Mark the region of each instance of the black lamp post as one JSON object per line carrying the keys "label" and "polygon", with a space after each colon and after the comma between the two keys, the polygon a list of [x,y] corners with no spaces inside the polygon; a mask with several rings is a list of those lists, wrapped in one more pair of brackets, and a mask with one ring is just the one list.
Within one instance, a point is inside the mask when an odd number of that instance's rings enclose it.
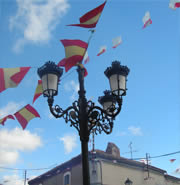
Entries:
{"label": "black lamp post", "polygon": [[129,72],[128,67],[120,65],[120,62],[116,61],[112,62],[112,66],[107,68],[104,73],[109,79],[111,91],[105,91],[103,96],[99,97],[99,101],[103,108],[95,105],[91,100],[87,101],[85,94],[86,92],[84,86],[84,69],[79,65],[77,68],[79,84],[79,96],[78,100],[73,102],[71,106],[64,110],[58,105],[53,106],[54,98],[58,93],[58,83],[63,72],[63,70],[54,63],[49,61],[44,65],[38,69],[38,74],[42,80],[43,91],[43,95],[48,98],[48,104],[51,112],[54,117],[58,118],[63,117],[65,120],[65,122],[70,122],[70,126],[72,126],[76,128],[79,134],[81,143],[82,161],[83,185],[90,185],[89,167],[88,158],[88,146],[89,136],[92,130],[97,134],[99,132],[100,134],[103,130],[107,134],[111,134],[113,127],[113,121],[118,114],[121,110],[122,100],[122,96],[126,96],[126,79]]}
{"label": "black lamp post", "polygon": [[127,180],[123,183],[126,185],[132,185],[133,183],[128,177]]}

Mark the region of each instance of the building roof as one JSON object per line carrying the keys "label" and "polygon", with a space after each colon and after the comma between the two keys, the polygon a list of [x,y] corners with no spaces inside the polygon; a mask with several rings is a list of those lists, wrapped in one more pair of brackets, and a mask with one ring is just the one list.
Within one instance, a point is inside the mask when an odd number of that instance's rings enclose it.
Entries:
{"label": "building roof", "polygon": [[[93,152],[89,152],[89,160],[106,161],[104,162],[114,163],[131,168],[135,168],[141,170],[147,170],[147,165],[144,163],[137,161],[129,159],[119,156],[108,153],[101,150],[94,150]],[[29,181],[28,183],[31,185],[35,183],[39,183],[51,177],[60,173],[63,173],[67,171],[73,167],[77,165],[81,164],[81,154],[77,156],[66,162],[61,164],[56,167],[37,177]],[[167,180],[180,181],[180,178],[168,175],[166,171],[156,167],[149,165],[148,164],[148,169],[151,171],[153,171],[162,175],[164,175],[164,176]]]}

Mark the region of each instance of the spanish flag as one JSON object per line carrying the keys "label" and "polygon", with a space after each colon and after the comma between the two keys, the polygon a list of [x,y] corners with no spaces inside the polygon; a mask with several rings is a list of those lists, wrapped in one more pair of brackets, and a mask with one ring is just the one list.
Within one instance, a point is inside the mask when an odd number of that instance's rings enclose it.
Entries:
{"label": "spanish flag", "polygon": [[83,59],[88,46],[89,45],[85,42],[80,40],[70,40],[64,39],[66,40],[61,40],[62,44],[64,45],[66,58],[65,58],[58,63],[58,66],[62,66],[66,68],[65,69],[66,72],[78,63],[82,61]]}
{"label": "spanish flag", "polygon": [[40,117],[39,113],[29,104],[27,104],[27,105],[14,114],[16,118],[19,122],[21,125],[24,131],[24,129],[25,129],[27,125],[30,120],[36,117]]}
{"label": "spanish flag", "polygon": [[175,4],[175,8],[179,8],[180,6],[180,2],[176,2]]}
{"label": "spanish flag", "polygon": [[88,74],[87,70],[84,66],[83,64],[77,64],[83,69],[84,67],[84,76],[85,78]]}
{"label": "spanish flag", "polygon": [[8,88],[12,88],[18,86],[18,85],[22,80],[31,67],[19,67],[17,68],[0,68],[0,92],[1,92],[7,89]]}
{"label": "spanish flag", "polygon": [[33,100],[33,104],[35,102],[38,97],[42,95],[43,92],[42,87],[42,80],[38,80],[38,84],[36,88]]}
{"label": "spanish flag", "polygon": [[172,163],[177,159],[170,159],[170,162]]}
{"label": "spanish flag", "polygon": [[12,115],[8,115],[8,116],[3,117],[5,118],[0,119],[0,125],[1,123],[4,127],[4,123],[5,123],[7,119],[13,119],[14,121],[14,117]]}
{"label": "spanish flag", "polygon": [[148,10],[145,14],[145,15],[142,20],[144,25],[143,24],[143,29],[147,27],[148,25],[152,24],[152,21],[150,16],[150,12]]}
{"label": "spanish flag", "polygon": [[96,25],[98,21],[103,10],[106,3],[106,0],[104,3],[92,10],[88,12],[81,17],[80,16],[79,22],[80,20],[80,24],[72,24],[66,26],[77,26],[85,28],[92,28],[96,27]]}
{"label": "spanish flag", "polygon": [[106,46],[101,46],[100,49],[99,53],[96,55],[99,56],[105,52],[107,48]]}

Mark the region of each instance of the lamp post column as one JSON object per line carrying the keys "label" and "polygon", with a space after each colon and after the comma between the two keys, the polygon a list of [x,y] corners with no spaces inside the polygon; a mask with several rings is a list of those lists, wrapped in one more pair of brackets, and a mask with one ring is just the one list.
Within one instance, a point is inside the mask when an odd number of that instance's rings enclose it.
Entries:
{"label": "lamp post column", "polygon": [[82,162],[82,169],[83,181],[83,185],[90,185],[89,167],[88,156],[88,144],[89,138],[88,123],[87,106],[87,101],[85,96],[84,81],[84,69],[79,66],[78,67],[77,72],[78,70],[79,88],[79,101],[78,99],[79,107],[79,117],[80,133],[79,131],[81,143]]}

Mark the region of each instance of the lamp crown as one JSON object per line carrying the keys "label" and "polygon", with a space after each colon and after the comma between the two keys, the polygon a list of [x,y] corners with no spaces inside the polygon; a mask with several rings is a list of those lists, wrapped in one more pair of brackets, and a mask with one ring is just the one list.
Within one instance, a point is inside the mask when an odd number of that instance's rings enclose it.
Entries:
{"label": "lamp crown", "polygon": [[105,90],[104,92],[104,96],[100,96],[98,99],[99,103],[102,105],[104,102],[109,101],[114,103],[115,101],[116,103],[116,100],[114,96],[113,96],[111,91],[109,90]]}
{"label": "lamp crown", "polygon": [[107,68],[104,73],[108,78],[112,75],[115,74],[124,75],[122,76],[127,76],[128,75],[130,70],[129,69],[127,66],[120,65],[122,64],[118,61],[113,61],[112,64],[112,66]]}
{"label": "lamp crown", "polygon": [[38,68],[38,71],[37,72],[40,78],[42,78],[42,76],[49,73],[55,74],[59,77],[57,78],[61,77],[63,73],[63,69],[56,65],[55,62],[51,61],[49,61],[45,63],[42,67]]}

